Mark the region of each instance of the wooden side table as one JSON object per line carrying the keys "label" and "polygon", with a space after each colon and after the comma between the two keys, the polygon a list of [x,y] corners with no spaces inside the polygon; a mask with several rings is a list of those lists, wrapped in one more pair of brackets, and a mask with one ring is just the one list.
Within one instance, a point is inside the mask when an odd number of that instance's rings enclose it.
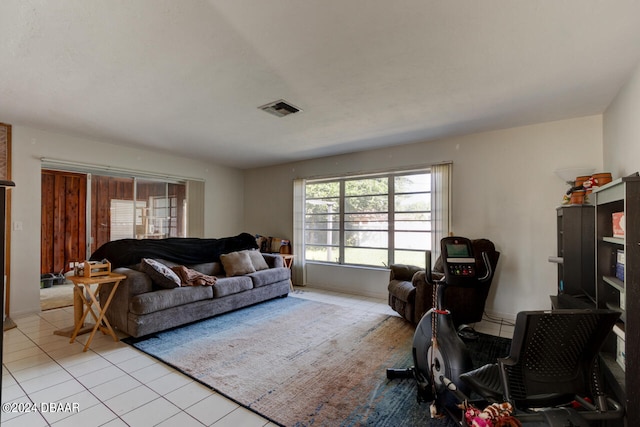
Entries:
{"label": "wooden side table", "polygon": [[[121,281],[127,278],[122,274],[108,273],[110,274],[95,277],[71,276],[69,278],[74,284],[74,323],[73,331],[70,336],[70,343],[73,343],[78,335],[90,331],[90,335],[83,349],[86,352],[98,328],[105,334],[111,335],[116,342],[118,338],[105,315],[111,301]],[[103,284],[113,282],[113,286],[106,301],[99,303],[97,296]],[[84,324],[88,314],[90,314],[96,323],[93,325]],[[53,332],[59,335],[65,335],[64,330]],[[97,314],[94,310],[94,306],[100,310]],[[90,285],[97,285],[94,290]]]}
{"label": "wooden side table", "polygon": [[[282,257],[284,264],[285,267],[291,270],[292,268],[293,261],[295,256],[292,254],[286,254],[280,253],[281,258]],[[293,284],[291,278],[290,281],[290,288],[292,292],[294,289]]]}

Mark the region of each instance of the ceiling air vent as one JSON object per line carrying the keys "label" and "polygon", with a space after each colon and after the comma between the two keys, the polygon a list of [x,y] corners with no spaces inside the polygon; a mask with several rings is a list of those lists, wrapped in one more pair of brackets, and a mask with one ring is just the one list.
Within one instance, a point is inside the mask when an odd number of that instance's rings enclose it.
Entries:
{"label": "ceiling air vent", "polygon": [[266,112],[274,115],[278,117],[282,117],[299,112],[300,109],[287,102],[283,100],[279,100],[274,102],[264,105],[258,108]]}

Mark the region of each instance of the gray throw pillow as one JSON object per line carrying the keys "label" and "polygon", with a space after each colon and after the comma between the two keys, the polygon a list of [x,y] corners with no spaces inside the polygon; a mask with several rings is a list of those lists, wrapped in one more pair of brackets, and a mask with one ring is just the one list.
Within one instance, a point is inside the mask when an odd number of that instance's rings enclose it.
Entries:
{"label": "gray throw pillow", "polygon": [[181,280],[177,274],[164,264],[153,259],[143,258],[141,262],[141,271],[149,275],[153,282],[160,287],[170,289],[181,286]]}
{"label": "gray throw pillow", "polygon": [[245,251],[240,251],[221,255],[220,258],[227,276],[237,276],[255,272],[256,271],[247,252]]}
{"label": "gray throw pillow", "polygon": [[268,269],[269,267],[264,258],[262,254],[257,250],[248,250],[245,252],[247,252],[250,258],[251,262],[253,266],[256,271]]}

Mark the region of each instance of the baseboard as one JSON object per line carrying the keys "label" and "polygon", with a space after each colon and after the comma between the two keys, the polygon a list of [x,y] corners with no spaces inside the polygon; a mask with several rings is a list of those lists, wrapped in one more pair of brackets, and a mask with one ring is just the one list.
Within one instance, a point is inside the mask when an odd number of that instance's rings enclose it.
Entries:
{"label": "baseboard", "polygon": [[355,291],[339,287],[335,287],[324,285],[307,284],[300,287],[309,287],[307,288],[322,290],[339,293],[350,295],[370,298],[374,298],[383,300],[387,300],[389,294],[385,293],[381,293],[366,291]]}
{"label": "baseboard", "polygon": [[485,315],[493,319],[501,320],[504,322],[514,324],[517,316],[511,313],[504,313],[491,310],[485,310]]}

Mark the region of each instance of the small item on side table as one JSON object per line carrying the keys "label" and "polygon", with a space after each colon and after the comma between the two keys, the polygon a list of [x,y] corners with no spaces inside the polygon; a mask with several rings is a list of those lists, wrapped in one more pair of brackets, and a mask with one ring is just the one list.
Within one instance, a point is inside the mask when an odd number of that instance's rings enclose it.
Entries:
{"label": "small item on side table", "polygon": [[109,275],[111,272],[111,264],[107,259],[100,261],[84,261],[83,263],[76,265],[75,276],[91,277],[95,277]]}
{"label": "small item on side table", "polygon": [[292,250],[291,249],[291,244],[289,240],[287,240],[283,239],[282,241],[281,239],[281,245],[279,251],[282,254],[291,254]]}

